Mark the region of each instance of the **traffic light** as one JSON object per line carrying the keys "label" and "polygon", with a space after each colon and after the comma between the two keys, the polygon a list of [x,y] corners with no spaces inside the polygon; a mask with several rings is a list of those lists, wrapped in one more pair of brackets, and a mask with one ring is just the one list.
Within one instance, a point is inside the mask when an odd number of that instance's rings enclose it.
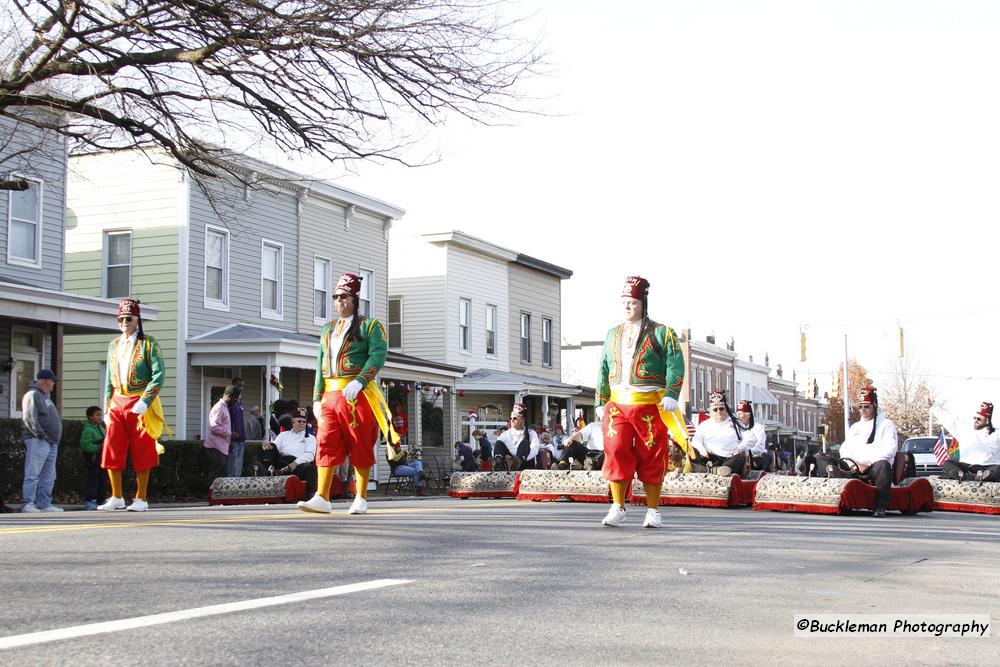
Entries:
{"label": "traffic light", "polygon": [[804,363],[807,359],[806,334],[804,331],[800,331],[800,361]]}
{"label": "traffic light", "polygon": [[903,359],[904,355],[904,333],[903,329],[901,325],[899,325],[898,328],[899,348],[898,357]]}

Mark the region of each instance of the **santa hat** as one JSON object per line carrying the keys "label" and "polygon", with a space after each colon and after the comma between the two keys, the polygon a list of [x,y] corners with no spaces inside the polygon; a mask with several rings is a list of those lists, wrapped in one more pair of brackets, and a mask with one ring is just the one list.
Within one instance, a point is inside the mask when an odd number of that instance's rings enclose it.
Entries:
{"label": "santa hat", "polygon": [[124,298],[119,301],[117,316],[129,316],[140,317],[140,301],[132,298]]}
{"label": "santa hat", "polygon": [[872,386],[865,386],[860,390],[858,399],[859,403],[869,403],[876,406],[878,403],[876,389]]}
{"label": "santa hat", "polygon": [[753,414],[752,403],[748,400],[740,400],[737,407],[737,412],[745,412]]}
{"label": "santa hat", "polygon": [[989,420],[991,419],[993,411],[993,403],[983,401],[981,404],[977,413],[978,416],[981,416]]}
{"label": "santa hat", "polygon": [[357,275],[349,273],[343,273],[340,277],[333,293],[334,295],[343,294],[348,294],[355,297],[359,294],[361,283],[363,279]]}
{"label": "santa hat", "polygon": [[628,297],[642,300],[646,300],[650,284],[647,280],[639,276],[630,276],[626,278],[621,297]]}
{"label": "santa hat", "polygon": [[510,419],[520,418],[524,417],[527,410],[525,404],[521,403],[517,403],[513,405],[510,415]]}

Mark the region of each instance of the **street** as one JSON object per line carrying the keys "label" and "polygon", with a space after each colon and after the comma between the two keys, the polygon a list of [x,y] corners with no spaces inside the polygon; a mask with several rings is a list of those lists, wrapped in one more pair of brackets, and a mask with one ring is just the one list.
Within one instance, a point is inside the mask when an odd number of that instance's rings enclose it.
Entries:
{"label": "street", "polygon": [[[1000,656],[996,627],[990,638],[793,638],[795,614],[989,614],[999,619],[1000,517],[940,512],[913,517],[827,516],[697,508],[664,508],[662,530],[641,529],[643,509],[631,509],[623,529],[600,526],[606,505],[428,498],[372,500],[368,516],[346,516],[347,502],[338,502],[332,516],[299,513],[293,506],[157,507],[145,514],[70,512],[60,515],[3,515],[0,521],[4,602],[0,616],[0,660],[11,665],[94,665],[125,662],[152,665],[394,664],[599,665],[828,664],[998,664]],[[13,637],[121,620],[98,634],[23,637],[24,645],[6,648]],[[125,622],[147,615],[193,611],[150,620],[130,629]],[[295,599],[267,599],[300,592]],[[237,608],[213,606],[247,602]]]}

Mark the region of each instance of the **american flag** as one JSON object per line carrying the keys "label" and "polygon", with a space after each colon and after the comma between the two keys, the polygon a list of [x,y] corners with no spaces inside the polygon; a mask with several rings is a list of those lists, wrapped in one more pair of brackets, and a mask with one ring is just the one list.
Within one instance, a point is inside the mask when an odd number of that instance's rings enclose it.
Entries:
{"label": "american flag", "polygon": [[694,436],[696,428],[692,421],[685,416],[685,422],[688,436],[689,440]]}
{"label": "american flag", "polygon": [[944,431],[941,431],[938,439],[935,443],[933,452],[934,452],[938,465],[943,466],[948,459],[948,449],[945,440]]}

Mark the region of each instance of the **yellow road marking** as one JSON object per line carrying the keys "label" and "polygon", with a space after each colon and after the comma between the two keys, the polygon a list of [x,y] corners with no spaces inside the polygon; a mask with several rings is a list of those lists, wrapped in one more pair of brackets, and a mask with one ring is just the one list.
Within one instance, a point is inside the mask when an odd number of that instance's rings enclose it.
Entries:
{"label": "yellow road marking", "polygon": [[[0,535],[76,531],[96,529],[106,529],[136,527],[203,524],[302,518],[345,518],[349,515],[344,511],[326,515],[297,511],[289,514],[263,515],[247,515],[232,517],[214,517],[183,519],[167,519],[159,520],[77,524],[73,525],[33,526],[0,528]],[[368,514],[386,514],[422,513],[426,512],[521,506],[529,505],[513,501],[485,503],[478,503],[459,506],[445,506],[381,509],[369,510]]]}

